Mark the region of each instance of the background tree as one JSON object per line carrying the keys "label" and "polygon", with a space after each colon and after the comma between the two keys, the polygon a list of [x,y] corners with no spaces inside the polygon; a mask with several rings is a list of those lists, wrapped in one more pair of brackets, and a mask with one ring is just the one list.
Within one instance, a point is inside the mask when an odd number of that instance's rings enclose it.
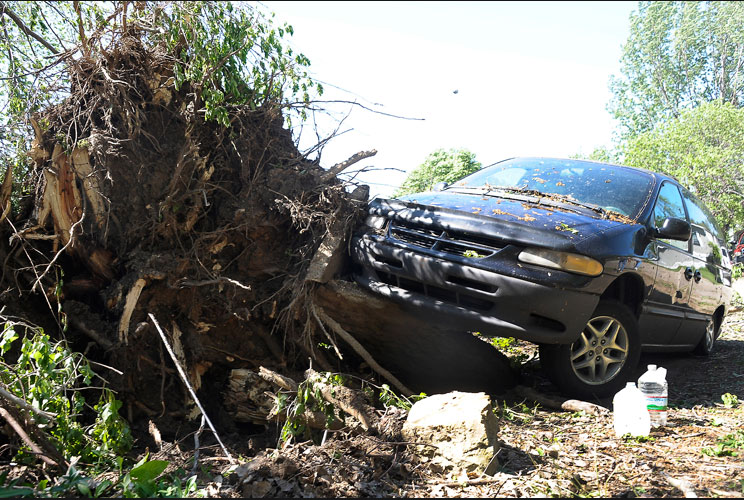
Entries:
{"label": "background tree", "polygon": [[679,117],[682,111],[713,100],[721,100],[737,107],[742,105],[744,93],[744,4],[737,2],[639,2],[638,11],[630,15],[630,35],[623,49],[620,76],[611,78],[610,85],[613,97],[607,108],[620,123],[619,138],[626,139],[650,130],[663,121]]}
{"label": "background tree", "polygon": [[570,156],[571,158],[588,160],[607,163],[618,163],[618,158],[617,151],[604,146],[600,146],[595,148],[592,152],[588,154],[578,153]]}
{"label": "background tree", "polygon": [[483,165],[475,159],[475,154],[465,149],[451,149],[447,151],[439,149],[429,154],[423,163],[411,171],[401,186],[392,196],[397,197],[413,193],[423,192],[429,190],[437,183],[444,182],[452,183],[480,169]]}
{"label": "background tree", "polygon": [[629,140],[623,151],[623,164],[635,166],[666,173],[675,177],[684,185],[691,189],[712,211],[720,227],[726,231],[744,226],[744,110],[726,102],[715,101],[681,113],[680,117]]}

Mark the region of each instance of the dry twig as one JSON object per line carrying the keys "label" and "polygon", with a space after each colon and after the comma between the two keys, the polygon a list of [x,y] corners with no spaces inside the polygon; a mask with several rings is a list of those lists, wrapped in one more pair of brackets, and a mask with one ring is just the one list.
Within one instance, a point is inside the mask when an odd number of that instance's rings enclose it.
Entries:
{"label": "dry twig", "polygon": [[177,359],[175,354],[159,324],[152,313],[148,313],[148,316],[156,328],[171,358],[175,365],[182,380],[188,389],[191,396],[199,408],[207,423],[215,436],[227,458],[234,464],[234,460],[226,448],[215,429],[211,421],[207,415],[202,405],[188,379],[183,369]]}

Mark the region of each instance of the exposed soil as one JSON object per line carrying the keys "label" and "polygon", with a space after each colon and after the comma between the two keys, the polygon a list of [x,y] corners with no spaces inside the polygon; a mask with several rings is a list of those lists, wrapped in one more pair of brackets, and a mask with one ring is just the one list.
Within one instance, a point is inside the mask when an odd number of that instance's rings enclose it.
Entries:
{"label": "exposed soil", "polygon": [[[340,431],[325,433],[319,432],[313,440],[291,444],[277,450],[278,426],[271,426],[263,432],[255,426],[253,438],[231,437],[231,451],[242,455],[240,468],[229,473],[217,447],[211,446],[201,452],[214,455],[203,460],[203,468],[209,472],[200,476],[211,495],[225,497],[327,496],[474,497],[598,496],[605,497],[678,497],[692,493],[702,496],[739,497],[744,491],[744,436],[715,452],[721,439],[741,431],[744,421],[744,374],[736,370],[744,364],[744,313],[738,311],[727,318],[714,352],[708,358],[689,355],[644,355],[636,375],[640,376],[649,362],[668,368],[669,408],[667,427],[652,430],[649,439],[614,436],[611,414],[594,417],[583,412],[552,411],[511,394],[494,398],[500,417],[499,471],[492,476],[470,476],[456,472],[445,474],[410,453],[405,443],[395,438],[407,413],[392,407],[382,414],[387,430],[384,437]],[[539,359],[530,359],[524,366],[523,378],[548,395],[557,391],[539,372]],[[523,359],[532,355],[535,348],[526,343],[510,349],[509,355]],[[721,396],[728,393],[738,399],[727,408]],[[611,408],[610,398],[594,402]]]}

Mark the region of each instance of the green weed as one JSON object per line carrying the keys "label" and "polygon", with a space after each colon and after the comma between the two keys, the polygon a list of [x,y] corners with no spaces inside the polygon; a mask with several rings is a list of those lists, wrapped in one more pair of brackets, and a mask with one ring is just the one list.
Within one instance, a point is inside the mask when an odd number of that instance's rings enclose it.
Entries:
{"label": "green weed", "polygon": [[724,407],[729,409],[734,408],[739,406],[740,402],[737,396],[730,393],[726,393],[721,396],[721,398]]}
{"label": "green weed", "polygon": [[744,430],[738,430],[719,439],[713,447],[707,447],[702,449],[703,455],[720,457],[727,456],[739,456],[739,450],[744,448]]}

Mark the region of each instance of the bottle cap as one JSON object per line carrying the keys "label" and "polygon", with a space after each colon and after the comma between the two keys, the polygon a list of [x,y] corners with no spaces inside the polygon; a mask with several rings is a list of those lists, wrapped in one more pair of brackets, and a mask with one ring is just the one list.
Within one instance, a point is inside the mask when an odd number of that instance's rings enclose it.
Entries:
{"label": "bottle cap", "polygon": [[629,387],[635,388],[636,386],[634,382],[627,382],[626,384],[626,388],[631,388]]}
{"label": "bottle cap", "polygon": [[647,367],[649,371],[655,371],[657,369],[657,365],[653,364],[649,364]]}

